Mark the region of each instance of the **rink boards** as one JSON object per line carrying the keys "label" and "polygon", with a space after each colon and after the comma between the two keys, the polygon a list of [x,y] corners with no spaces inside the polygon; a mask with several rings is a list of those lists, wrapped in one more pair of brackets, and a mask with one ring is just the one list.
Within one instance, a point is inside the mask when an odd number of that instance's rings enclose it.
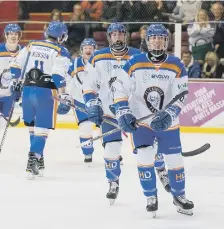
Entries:
{"label": "rink boards", "polygon": [[[195,80],[189,82],[189,93],[183,109],[180,116],[181,132],[210,133],[224,133],[224,98],[223,94],[224,86],[224,81],[220,80],[215,82],[207,80]],[[58,115],[57,122],[57,128],[76,129],[78,128],[74,114],[74,111],[71,109],[67,115]],[[22,116],[21,106],[17,105],[14,114],[13,119],[15,119],[19,116]],[[17,127],[24,127],[22,121]]]}

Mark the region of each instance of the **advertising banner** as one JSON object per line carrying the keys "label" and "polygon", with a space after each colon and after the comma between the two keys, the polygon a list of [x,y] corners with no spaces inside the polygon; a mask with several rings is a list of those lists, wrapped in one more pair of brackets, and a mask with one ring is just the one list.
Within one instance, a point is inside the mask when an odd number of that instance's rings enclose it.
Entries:
{"label": "advertising banner", "polygon": [[205,127],[224,128],[224,82],[189,82],[189,93],[183,109],[180,116],[180,120],[181,126],[192,127]]}

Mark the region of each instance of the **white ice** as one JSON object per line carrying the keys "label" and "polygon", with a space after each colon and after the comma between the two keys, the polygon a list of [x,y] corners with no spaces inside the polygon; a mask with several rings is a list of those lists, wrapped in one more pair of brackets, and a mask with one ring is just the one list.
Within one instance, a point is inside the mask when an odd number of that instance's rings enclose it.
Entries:
{"label": "white ice", "polygon": [[178,214],[172,202],[172,197],[164,191],[159,182],[157,182],[159,191],[159,209],[155,220],[145,211],[146,200],[142,192],[138,178],[134,155],[131,152],[131,146],[128,139],[125,140],[123,150],[124,164],[120,181],[120,193],[115,205],[111,206],[105,196],[108,189],[108,184],[105,178],[103,159],[103,151],[100,141],[95,144],[94,162],[92,167],[88,168],[83,162],[83,156],[77,148],[78,142],[78,133],[74,130],[57,130],[51,133],[45,151],[45,160],[46,168],[45,177],[31,181],[26,179],[25,171],[29,146],[29,136],[26,128],[10,128],[2,153],[0,157],[0,229],[113,229],[212,229],[222,229],[224,224],[224,142],[224,135],[192,134],[182,134],[183,150],[187,151],[198,147],[207,142],[211,143],[212,148],[204,154],[189,158],[185,158],[186,174],[186,196],[195,203],[194,216],[187,216]]}

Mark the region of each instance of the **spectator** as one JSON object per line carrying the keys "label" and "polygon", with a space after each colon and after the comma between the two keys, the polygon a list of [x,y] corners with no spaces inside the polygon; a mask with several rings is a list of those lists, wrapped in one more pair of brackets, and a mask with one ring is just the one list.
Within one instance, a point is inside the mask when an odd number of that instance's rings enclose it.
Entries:
{"label": "spectator", "polygon": [[144,25],[140,28],[140,36],[141,40],[140,49],[142,52],[148,52],[148,48],[146,42],[146,34],[148,26]]}
{"label": "spectator", "polygon": [[141,3],[141,15],[140,13],[141,18],[138,18],[142,21],[168,21],[169,18],[164,14],[167,13],[166,4],[161,0],[157,0],[153,1],[149,0],[142,0]]}
{"label": "spectator", "polygon": [[[70,22],[68,25],[68,45],[71,46],[79,46],[86,36],[87,37],[88,37],[89,25],[84,23],[86,22],[83,21],[89,20],[88,16],[85,12],[81,5],[82,4],[75,4],[73,7],[73,12],[71,16]],[[83,23],[80,23],[82,20],[83,22]],[[74,23],[76,22],[80,22],[78,23]]]}
{"label": "spectator", "polygon": [[[61,10],[57,9],[53,9],[50,16],[50,21],[61,21],[62,22],[63,21],[62,12]],[[44,30],[46,30],[48,26],[49,23],[44,25]]]}
{"label": "spectator", "polygon": [[170,15],[170,19],[175,21],[176,22],[182,23],[187,24],[185,23],[193,22],[195,18],[195,16],[201,7],[201,0],[189,0],[187,1],[181,0],[179,1],[178,1],[176,6],[174,10],[172,15]]}
{"label": "spectator", "polygon": [[188,74],[188,77],[191,78],[200,78],[201,76],[201,67],[199,63],[198,62],[194,62],[194,60],[192,56],[192,53],[190,51],[186,51],[182,53],[182,61]]}
{"label": "spectator", "polygon": [[193,57],[195,61],[198,61],[203,64],[204,62],[205,56],[207,52],[212,51],[214,50],[213,45],[213,37],[215,32],[215,28],[210,24],[209,25],[209,20],[207,12],[204,10],[199,10],[196,16],[196,19],[194,24],[188,26],[188,29],[187,29],[189,37],[190,50],[192,51]]}
{"label": "spectator", "polygon": [[[121,21],[126,22],[137,22],[141,21],[142,17],[142,4],[140,1],[136,1],[130,0],[128,1],[122,1],[122,16]],[[132,32],[137,32],[140,28],[141,26],[138,24],[130,24],[126,26],[128,31],[129,31],[131,35]]]}
{"label": "spectator", "polygon": [[[121,3],[120,1],[108,0],[103,2],[103,11],[101,19],[101,21],[109,23],[113,22],[117,22],[121,21]],[[106,29],[108,26],[108,24],[103,24],[102,27]]]}
{"label": "spectator", "polygon": [[95,19],[95,21],[99,21],[102,14],[103,2],[101,1],[82,1],[81,4],[82,7],[89,16],[90,19],[94,21]]}
{"label": "spectator", "polygon": [[216,52],[219,58],[222,59],[224,58],[224,23],[223,25],[224,18],[223,14],[224,8],[222,4],[220,3],[214,3],[213,5],[212,3],[211,11],[213,15],[211,18],[212,21],[216,21],[218,23],[215,23],[216,29],[215,33],[213,38]]}
{"label": "spectator", "polygon": [[224,78],[224,66],[219,63],[218,57],[215,52],[208,52],[205,58],[205,62],[202,69],[202,73],[201,78]]}

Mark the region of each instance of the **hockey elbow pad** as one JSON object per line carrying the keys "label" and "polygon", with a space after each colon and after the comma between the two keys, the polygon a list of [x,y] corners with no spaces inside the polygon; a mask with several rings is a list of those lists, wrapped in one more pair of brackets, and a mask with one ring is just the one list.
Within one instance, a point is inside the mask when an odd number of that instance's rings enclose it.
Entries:
{"label": "hockey elbow pad", "polygon": [[14,79],[18,79],[21,75],[21,69],[19,68],[12,67],[11,66],[10,71],[12,75],[13,80]]}
{"label": "hockey elbow pad", "polygon": [[53,73],[52,78],[56,87],[57,88],[61,88],[66,86],[66,83],[65,78],[60,75],[56,74],[54,74]]}

